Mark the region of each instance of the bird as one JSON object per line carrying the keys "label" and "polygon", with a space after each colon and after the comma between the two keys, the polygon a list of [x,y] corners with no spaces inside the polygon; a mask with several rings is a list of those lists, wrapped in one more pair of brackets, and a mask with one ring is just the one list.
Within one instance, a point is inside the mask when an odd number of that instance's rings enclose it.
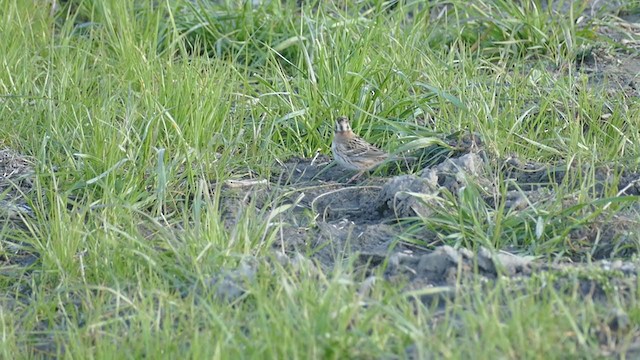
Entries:
{"label": "bird", "polygon": [[396,160],[397,158],[388,156],[389,154],[356,135],[351,128],[349,120],[346,116],[336,118],[334,135],[332,143],[332,151],[335,161],[344,168],[351,170],[356,170],[359,172],[346,183],[351,182],[363,174],[363,173],[376,167],[387,160]]}

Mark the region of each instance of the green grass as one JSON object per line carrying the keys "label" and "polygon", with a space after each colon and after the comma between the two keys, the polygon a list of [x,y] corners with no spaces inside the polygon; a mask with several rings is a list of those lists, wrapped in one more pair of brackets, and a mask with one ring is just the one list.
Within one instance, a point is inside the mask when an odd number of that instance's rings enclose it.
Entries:
{"label": "green grass", "polygon": [[[347,260],[334,269],[323,269],[309,260],[284,264],[273,259],[272,248],[282,223],[277,195],[266,199],[273,207],[245,209],[230,228],[219,209],[225,179],[270,178],[276,163],[294,156],[313,157],[317,150],[329,155],[334,117],[348,113],[359,135],[393,150],[409,140],[466,129],[481,135],[486,150],[496,158],[511,156],[553,164],[565,161],[584,166],[616,163],[635,169],[640,151],[640,105],[621,91],[606,91],[610,83],[594,83],[577,69],[577,59],[597,48],[611,53],[632,51],[596,32],[612,19],[597,13],[598,24],[576,25],[584,1],[560,1],[567,11],[555,11],[529,1],[406,1],[395,6],[385,1],[270,2],[257,6],[195,1],[70,1],[52,17],[45,1],[0,0],[0,143],[34,159],[37,176],[29,200],[34,213],[23,230],[2,229],[1,259],[12,258],[11,242],[39,259],[27,268],[5,266],[0,275],[0,358],[333,358],[402,358],[413,353],[420,358],[514,358],[599,357],[602,349],[596,328],[607,319],[601,304],[585,300],[577,290],[553,287],[554,274],[540,274],[524,280],[515,291],[507,281],[487,289],[476,283],[443,308],[422,303],[399,284],[385,281],[378,269],[375,285],[363,292],[364,276]],[[595,174],[587,172],[557,185],[554,198],[536,203],[525,212],[498,211],[487,206],[481,186],[469,186],[459,194],[444,195],[433,217],[412,222],[441,233],[443,243],[471,248],[516,246],[541,259],[589,259],[592,247],[567,243],[569,232],[625,212],[637,217],[633,198],[597,202]],[[210,284],[220,274],[234,269],[248,258],[259,264],[244,296],[229,302],[220,299]],[[640,318],[637,287],[627,294],[611,291],[604,301],[626,310],[635,325]],[[507,193],[504,178],[492,179],[499,195]],[[637,326],[619,341],[631,344]],[[443,5],[450,10],[437,18]]]}

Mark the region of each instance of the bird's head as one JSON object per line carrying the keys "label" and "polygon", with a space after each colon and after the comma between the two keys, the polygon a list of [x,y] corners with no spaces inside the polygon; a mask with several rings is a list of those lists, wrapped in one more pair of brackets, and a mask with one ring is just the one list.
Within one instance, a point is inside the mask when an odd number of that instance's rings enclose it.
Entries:
{"label": "bird's head", "polygon": [[352,129],[350,125],[349,120],[347,117],[343,116],[336,118],[335,128],[335,132],[338,133],[348,133],[352,132]]}

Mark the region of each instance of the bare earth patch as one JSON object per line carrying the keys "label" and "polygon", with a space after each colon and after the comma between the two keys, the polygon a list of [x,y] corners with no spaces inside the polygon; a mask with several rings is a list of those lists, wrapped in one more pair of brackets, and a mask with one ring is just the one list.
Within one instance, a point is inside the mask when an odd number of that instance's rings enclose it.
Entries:
{"label": "bare earth patch", "polygon": [[33,216],[33,212],[27,202],[31,194],[35,174],[32,159],[8,148],[0,148],[0,221],[5,231],[4,235],[0,241],[0,274],[7,274],[17,272],[22,272],[24,268],[34,263],[38,259],[35,255],[26,249],[17,241],[12,240],[8,235],[12,229],[24,229],[24,218]]}
{"label": "bare earth patch", "polygon": [[[596,170],[560,164],[552,166],[520,161],[516,159],[492,160],[475,144],[412,175],[400,175],[386,178],[374,176],[354,184],[343,183],[351,174],[331,165],[330,159],[323,157],[312,159],[292,159],[283,165],[280,174],[272,178],[268,186],[247,187],[241,190],[242,197],[235,188],[233,199],[227,197],[222,206],[227,213],[233,213],[249,205],[272,206],[288,204],[295,205],[277,218],[280,226],[274,233],[273,249],[279,259],[286,263],[309,259],[327,271],[348,261],[362,272],[364,288],[371,277],[380,274],[388,281],[399,283],[409,293],[418,292],[421,300],[430,304],[435,301],[442,306],[460,294],[477,289],[472,284],[506,282],[516,291],[521,280],[534,276],[553,279],[551,285],[562,291],[576,288],[580,296],[616,308],[615,304],[606,304],[612,288],[626,298],[634,293],[637,287],[638,262],[637,258],[639,218],[637,205],[609,215],[603,214],[568,232],[564,240],[568,249],[565,256],[550,260],[528,256],[526,247],[511,246],[493,250],[480,246],[473,250],[460,246],[440,245],[448,242],[442,235],[421,225],[420,219],[429,218],[443,201],[443,194],[457,195],[472,181],[488,191],[484,199],[489,207],[494,206],[501,196],[492,185],[497,178],[512,182],[514,190],[508,193],[504,211],[526,212],[533,206],[555,201],[554,188],[582,174],[595,173],[598,185],[593,191],[604,195],[604,189],[614,189],[618,196],[639,194],[638,173],[619,169],[600,168]],[[219,288],[220,295],[227,299],[243,295],[240,274],[252,273],[245,264],[223,279],[237,278],[239,282]],[[609,344],[617,322],[627,315],[619,314],[597,331],[608,334]],[[579,205],[575,198],[561,201],[566,208]],[[635,334],[633,343],[640,344],[640,334]],[[277,204],[269,203],[265,198],[276,199]],[[213,284],[224,282],[222,278],[215,278]],[[500,177],[491,170],[500,169]],[[405,241],[410,228],[410,241]]]}

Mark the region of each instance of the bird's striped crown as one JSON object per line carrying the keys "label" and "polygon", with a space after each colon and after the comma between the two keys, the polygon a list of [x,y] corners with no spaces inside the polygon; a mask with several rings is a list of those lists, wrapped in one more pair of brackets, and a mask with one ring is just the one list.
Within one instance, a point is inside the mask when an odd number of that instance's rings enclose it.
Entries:
{"label": "bird's striped crown", "polygon": [[342,117],[337,118],[335,125],[335,132],[338,133],[347,133],[352,131],[348,118],[344,116],[340,116]]}

